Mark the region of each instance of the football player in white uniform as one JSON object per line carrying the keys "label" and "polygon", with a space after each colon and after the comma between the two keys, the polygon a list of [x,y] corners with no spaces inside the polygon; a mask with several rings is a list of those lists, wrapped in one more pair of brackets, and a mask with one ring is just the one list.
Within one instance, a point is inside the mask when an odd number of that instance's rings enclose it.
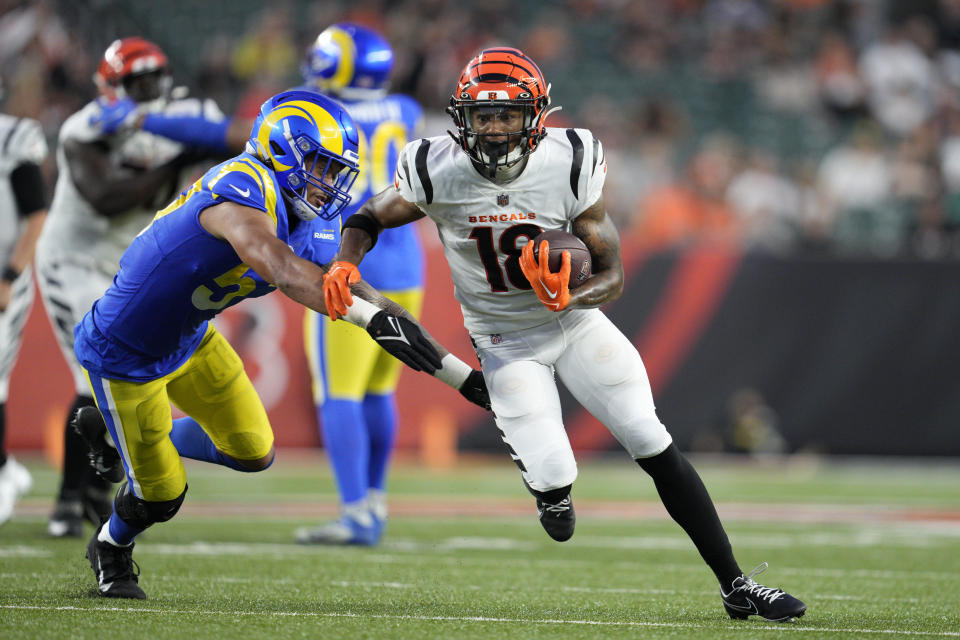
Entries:
{"label": "football player in white uniform", "polygon": [[[779,589],[765,587],[752,579],[765,565],[744,576],[702,481],[658,419],[645,369],[635,346],[596,308],[616,298],[622,292],[623,274],[618,234],[604,207],[603,190],[606,168],[602,145],[589,130],[545,128],[550,90],[535,62],[515,48],[486,49],[466,65],[448,109],[458,133],[410,142],[401,154],[394,185],[373,198],[345,222],[340,250],[324,281],[329,313],[345,313],[352,300],[350,285],[359,278],[357,266],[382,230],[428,216],[437,225],[466,325],[479,355],[497,424],[529,491],[535,496],[542,526],[553,539],[563,542],[573,536],[575,519],[570,493],[578,469],[563,425],[555,373],[585,408],[600,420],[654,481],[666,509],[690,537],[719,582],[723,604],[730,617],[745,618],[752,614],[780,622],[802,616],[806,605]],[[590,251],[594,274],[574,291],[568,289],[569,254],[559,274],[534,260],[532,239],[545,230],[566,230],[581,238]],[[545,263],[549,247],[541,243],[539,255]]]}
{"label": "football player in white uniform", "polygon": [[14,457],[7,455],[5,447],[5,404],[8,397],[10,377],[18,352],[24,327],[33,301],[33,285],[31,270],[35,247],[46,216],[45,188],[40,166],[47,154],[47,145],[40,125],[36,120],[0,114],[0,525],[12,516],[16,498],[30,489],[32,482],[29,472]]}
{"label": "football player in white uniform", "polygon": [[[115,41],[107,49],[94,78],[101,96],[67,119],[60,130],[57,156],[59,173],[49,217],[39,241],[36,262],[41,295],[57,339],[74,378],[77,396],[67,418],[63,475],[57,501],[47,529],[53,537],[83,535],[82,522],[84,518],[96,525],[111,514],[110,481],[98,477],[87,461],[88,447],[69,425],[79,407],[95,406],[82,368],[78,365],[73,348],[73,328],[112,282],[121,255],[135,237],[190,176],[188,172],[206,154],[242,148],[250,126],[239,142],[231,143],[227,134],[231,123],[212,100],[172,97],[171,82],[166,56],[159,46],[142,38],[132,37]],[[163,126],[173,126],[198,138],[191,146],[139,128],[145,118],[153,117]]]}

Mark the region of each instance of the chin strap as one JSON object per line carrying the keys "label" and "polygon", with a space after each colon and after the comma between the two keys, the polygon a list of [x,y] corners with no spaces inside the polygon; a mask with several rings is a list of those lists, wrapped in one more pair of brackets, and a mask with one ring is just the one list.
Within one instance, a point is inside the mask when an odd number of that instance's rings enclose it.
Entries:
{"label": "chin strap", "polygon": [[499,158],[508,154],[509,144],[508,142],[493,144],[484,144],[481,149],[482,153],[488,157],[486,169],[488,178],[492,179],[496,177],[497,167]]}

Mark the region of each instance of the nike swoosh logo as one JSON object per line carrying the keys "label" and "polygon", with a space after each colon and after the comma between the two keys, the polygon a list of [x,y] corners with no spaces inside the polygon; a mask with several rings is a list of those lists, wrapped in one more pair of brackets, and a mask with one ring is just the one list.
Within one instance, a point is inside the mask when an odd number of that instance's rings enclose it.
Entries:
{"label": "nike swoosh logo", "polygon": [[104,573],[103,571],[100,557],[98,556],[97,560],[98,568],[98,585],[101,592],[107,592],[112,585],[112,582],[104,582]]}
{"label": "nike swoosh logo", "polygon": [[244,190],[242,190],[235,185],[231,184],[228,186],[230,186],[241,196],[245,198],[246,198],[250,196],[250,189],[248,188]]}
{"label": "nike swoosh logo", "polygon": [[406,337],[398,320],[393,317],[389,317],[388,322],[398,335],[396,336],[382,336],[376,339],[379,341],[390,340],[395,340],[400,341],[406,344],[410,344],[408,339]]}
{"label": "nike swoosh logo", "polygon": [[546,292],[548,296],[552,299],[556,298],[559,292],[559,291],[555,292],[551,291],[549,287],[547,285],[543,280],[544,279],[540,278],[540,281]]}
{"label": "nike swoosh logo", "polygon": [[730,603],[726,603],[728,607],[736,610],[755,614],[759,614],[756,604],[750,599],[746,599],[746,602],[750,605],[745,607],[736,605]]}

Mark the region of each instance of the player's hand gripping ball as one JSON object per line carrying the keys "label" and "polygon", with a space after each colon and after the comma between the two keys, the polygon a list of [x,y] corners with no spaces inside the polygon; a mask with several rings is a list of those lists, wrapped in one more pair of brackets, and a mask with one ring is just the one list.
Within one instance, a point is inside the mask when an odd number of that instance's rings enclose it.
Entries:
{"label": "player's hand gripping ball", "polygon": [[580,239],[572,234],[559,230],[549,230],[543,232],[534,239],[534,259],[539,262],[539,251],[540,243],[545,240],[548,242],[549,250],[548,266],[550,271],[556,273],[560,271],[563,251],[568,251],[570,255],[570,272],[568,286],[570,290],[577,289],[592,273],[591,257],[587,247]]}
{"label": "player's hand gripping ball", "polygon": [[[519,260],[521,269],[541,303],[549,309],[556,312],[565,309],[570,301],[571,281],[580,284],[589,276],[589,252],[576,238],[563,232],[547,232],[530,241],[523,247]],[[573,253],[577,255],[577,270],[575,275],[573,269]],[[551,241],[551,235],[559,246],[555,249]],[[588,262],[582,262],[585,254]]]}

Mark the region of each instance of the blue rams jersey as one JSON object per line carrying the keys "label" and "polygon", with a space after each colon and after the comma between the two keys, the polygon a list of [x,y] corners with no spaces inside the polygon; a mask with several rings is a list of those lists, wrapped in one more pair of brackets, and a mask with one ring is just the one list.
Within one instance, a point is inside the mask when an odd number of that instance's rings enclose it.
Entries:
{"label": "blue rams jersey", "polygon": [[[358,127],[359,137],[360,172],[351,190],[352,201],[342,213],[343,220],[354,213],[371,197],[392,185],[399,153],[418,128],[422,117],[422,109],[412,98],[402,95],[391,95],[381,100],[357,102],[342,102]],[[360,269],[362,278],[378,290],[398,291],[422,286],[424,265],[420,241],[413,226],[406,225],[401,227],[383,230],[374,249],[366,255]],[[330,246],[322,244],[322,240],[334,232],[329,228],[337,224],[316,219],[308,224],[319,237],[313,238],[318,253],[309,258],[319,264],[325,264],[335,257],[340,237],[339,227],[335,233],[337,243]]]}
{"label": "blue rams jersey", "polygon": [[124,252],[112,284],[75,328],[75,352],[81,364],[90,372],[110,378],[140,381],[155,379],[174,371],[190,356],[203,338],[209,320],[222,310],[245,299],[264,295],[276,289],[240,260],[229,242],[213,237],[200,225],[199,214],[205,209],[227,200],[263,211],[276,226],[277,237],[303,256],[312,253],[312,235],[301,232],[291,239],[286,205],[272,171],[253,156],[245,153],[211,168],[156,216]]}

